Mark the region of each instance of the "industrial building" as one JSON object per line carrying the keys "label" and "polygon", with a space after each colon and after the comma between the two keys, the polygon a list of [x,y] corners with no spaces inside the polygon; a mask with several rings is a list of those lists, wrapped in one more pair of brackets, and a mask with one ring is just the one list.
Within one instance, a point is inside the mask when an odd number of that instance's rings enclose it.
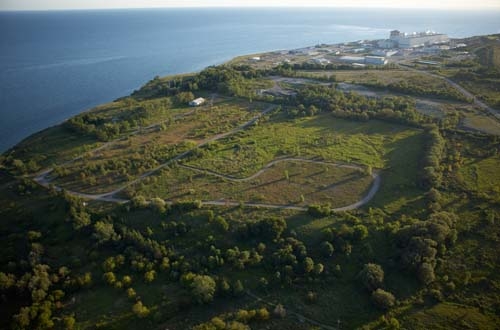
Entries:
{"label": "industrial building", "polygon": [[340,61],[347,62],[352,64],[356,64],[377,65],[384,65],[388,63],[387,59],[385,57],[377,56],[366,56],[362,57],[356,56],[343,56],[339,58]]}
{"label": "industrial building", "polygon": [[370,55],[385,57],[390,57],[397,54],[400,51],[394,50],[384,50],[378,49],[370,52]]}
{"label": "industrial building", "polygon": [[[427,46],[437,44],[445,43],[449,42],[449,38],[446,34],[442,34],[428,31],[427,32],[413,33],[404,33],[397,30],[390,31],[390,40],[393,44],[395,46],[399,48],[413,48]],[[385,42],[387,46],[391,43]],[[382,41],[379,46],[384,43]]]}
{"label": "industrial building", "polygon": [[365,64],[370,65],[384,65],[388,63],[388,61],[384,58],[386,57],[376,56],[365,56]]}
{"label": "industrial building", "polygon": [[343,56],[338,59],[341,61],[351,63],[363,63],[365,62],[365,58],[364,57],[356,56]]}

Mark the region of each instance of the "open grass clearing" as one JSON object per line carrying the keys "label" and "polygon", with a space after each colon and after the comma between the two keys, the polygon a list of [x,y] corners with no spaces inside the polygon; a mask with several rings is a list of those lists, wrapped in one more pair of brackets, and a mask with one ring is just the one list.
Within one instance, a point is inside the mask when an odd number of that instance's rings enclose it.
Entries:
{"label": "open grass clearing", "polygon": [[406,317],[403,324],[411,325],[410,329],[449,329],[452,323],[454,329],[497,329],[497,325],[500,320],[497,316],[483,314],[478,308],[449,303],[439,303],[432,307],[426,308]]}
{"label": "open grass clearing", "polygon": [[494,198],[500,198],[500,170],[499,172],[500,164],[500,158],[498,155],[487,158],[478,160],[470,159],[465,162],[465,165],[458,170],[460,180],[467,190],[485,193]]}
{"label": "open grass clearing", "polygon": [[163,162],[192,147],[197,143],[208,137],[231,130],[247,121],[266,106],[260,103],[251,103],[240,100],[227,100],[211,107],[202,107],[191,111],[187,114],[171,120],[167,126],[163,128],[149,129],[113,143],[95,153],[88,153],[83,157],[64,166],[64,174],[56,178],[53,182],[57,185],[71,190],[89,193],[99,193],[109,191],[139,176]]}
{"label": "open grass clearing", "polygon": [[462,124],[464,127],[479,131],[485,133],[495,135],[500,135],[500,122],[491,116],[476,112],[466,114],[463,120]]}
{"label": "open grass clearing", "polygon": [[321,77],[334,75],[339,82],[364,83],[371,83],[378,82],[384,84],[388,84],[397,82],[417,79],[421,79],[427,82],[438,83],[440,79],[429,77],[423,74],[417,72],[399,69],[400,70],[332,70],[310,71],[305,71],[303,72]]}
{"label": "open grass clearing", "polygon": [[320,159],[333,162],[337,161],[365,165],[383,169],[388,164],[384,156],[390,149],[390,143],[417,133],[417,131],[400,125],[374,121],[365,123],[338,119],[326,113],[315,117],[288,120],[283,116],[279,116],[266,122],[228,138],[220,140],[209,146],[200,157],[188,160],[185,164],[237,177],[245,177],[254,173],[271,161],[281,156],[291,156]]}
{"label": "open grass clearing", "polygon": [[31,136],[6,153],[14,158],[20,159],[27,164],[31,160],[35,161],[39,166],[44,167],[52,166],[57,163],[68,161],[84,153],[97,147],[103,143],[90,136],[80,136],[76,135],[70,130],[61,125],[59,125],[44,130]]}
{"label": "open grass clearing", "polygon": [[372,181],[371,177],[355,169],[340,167],[334,164],[319,164],[296,161],[284,161],[276,164],[247,181],[236,181],[227,179],[202,170],[177,166],[171,169],[163,170],[159,176],[148,179],[142,184],[137,185],[138,193],[150,197],[158,196],[170,200],[197,199],[204,200],[215,200],[238,201],[283,205],[293,204],[303,206],[313,203],[328,204],[337,207],[349,205],[361,199],[369,188]]}
{"label": "open grass clearing", "polygon": [[[218,141],[205,150],[199,158],[187,160],[186,164],[211,171],[241,178],[251,175],[276,158],[285,156],[321,159],[331,162],[341,162],[358,164],[382,169],[382,182],[380,191],[376,194],[372,205],[383,206],[395,211],[408,203],[413,203],[421,191],[417,188],[418,168],[423,152],[424,141],[422,131],[399,125],[378,121],[360,122],[338,119],[326,114],[314,117],[289,120],[279,116],[232,137]],[[277,173],[278,178],[283,178],[283,173]]]}

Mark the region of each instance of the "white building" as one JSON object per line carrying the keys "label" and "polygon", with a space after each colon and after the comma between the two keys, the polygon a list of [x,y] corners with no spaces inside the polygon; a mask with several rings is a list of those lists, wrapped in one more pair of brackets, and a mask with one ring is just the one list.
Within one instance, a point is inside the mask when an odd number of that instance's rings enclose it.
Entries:
{"label": "white building", "polygon": [[394,42],[400,48],[410,48],[421,47],[435,44],[446,43],[450,41],[447,35],[428,31],[427,32],[413,33],[404,33],[397,30],[390,31],[390,40]]}
{"label": "white building", "polygon": [[379,50],[374,50],[369,54],[376,56],[386,57],[390,57],[398,53],[398,51],[394,50],[385,50],[377,49]]}
{"label": "white building", "polygon": [[365,62],[365,58],[364,57],[354,56],[343,56],[338,59],[341,61],[351,63],[363,63]]}
{"label": "white building", "polygon": [[384,65],[388,63],[388,62],[385,57],[377,56],[365,56],[365,64],[370,65]]}
{"label": "white building", "polygon": [[202,105],[205,101],[205,99],[201,97],[200,97],[198,98],[197,98],[189,102],[190,107],[191,106],[195,106],[194,107]]}
{"label": "white building", "polygon": [[343,56],[339,58],[341,61],[353,64],[355,63],[359,64],[374,65],[384,65],[388,63],[388,61],[384,58],[386,57],[374,56],[366,56],[362,57],[356,56]]}
{"label": "white building", "polygon": [[396,43],[393,40],[387,39],[383,40],[379,40],[377,43],[378,47],[381,48],[385,49],[389,49],[397,47]]}

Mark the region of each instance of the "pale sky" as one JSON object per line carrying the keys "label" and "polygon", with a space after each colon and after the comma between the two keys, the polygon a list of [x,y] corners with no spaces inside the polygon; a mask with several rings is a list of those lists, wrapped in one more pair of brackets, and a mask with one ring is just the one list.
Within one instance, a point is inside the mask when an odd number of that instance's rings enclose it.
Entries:
{"label": "pale sky", "polygon": [[270,0],[0,0],[0,10],[41,10],[64,9],[99,9],[122,8],[150,8],[173,7],[268,7],[281,6],[304,7],[334,7],[399,8],[419,8],[454,9],[500,9],[500,0],[382,0]]}

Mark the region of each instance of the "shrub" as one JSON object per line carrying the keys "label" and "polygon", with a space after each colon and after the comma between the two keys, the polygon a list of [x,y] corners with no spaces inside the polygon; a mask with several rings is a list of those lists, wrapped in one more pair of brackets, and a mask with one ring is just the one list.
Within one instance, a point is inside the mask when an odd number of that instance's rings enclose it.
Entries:
{"label": "shrub", "polygon": [[137,303],[133,305],[132,310],[136,316],[140,318],[144,318],[148,316],[150,312],[148,308],[147,307],[143,305],[141,301],[137,301]]}
{"label": "shrub", "polygon": [[358,275],[366,288],[370,291],[372,291],[382,286],[384,278],[384,272],[381,266],[373,263],[365,264],[362,270]]}
{"label": "shrub", "polygon": [[383,290],[379,288],[375,290],[372,294],[372,300],[375,305],[379,308],[384,309],[388,309],[394,306],[396,301],[396,300],[393,294],[389,292]]}

